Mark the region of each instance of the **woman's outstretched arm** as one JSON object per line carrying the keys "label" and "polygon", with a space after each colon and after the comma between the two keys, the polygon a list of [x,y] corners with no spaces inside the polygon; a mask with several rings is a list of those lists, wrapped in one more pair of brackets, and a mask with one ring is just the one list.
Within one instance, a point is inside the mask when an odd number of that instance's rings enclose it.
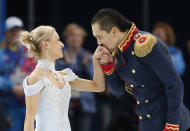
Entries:
{"label": "woman's outstretched arm", "polygon": [[106,54],[105,53],[106,49],[104,47],[100,46],[98,46],[93,56],[94,75],[93,80],[88,80],[79,78],[74,80],[75,81],[70,82],[71,87],[76,90],[82,91],[95,92],[103,92],[105,89],[105,81],[104,74],[101,67],[100,62],[100,57],[101,57]]}

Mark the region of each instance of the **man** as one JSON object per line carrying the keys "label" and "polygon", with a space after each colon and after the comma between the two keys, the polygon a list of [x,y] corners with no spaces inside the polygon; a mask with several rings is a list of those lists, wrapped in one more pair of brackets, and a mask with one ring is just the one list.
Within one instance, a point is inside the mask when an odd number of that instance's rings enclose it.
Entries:
{"label": "man", "polygon": [[183,53],[182,53],[181,49],[176,46],[176,40],[174,31],[171,25],[165,22],[163,22],[159,21],[161,22],[157,22],[153,25],[153,29],[152,33],[156,36],[157,36],[167,45],[169,52],[169,53],[171,56],[173,64],[177,72],[180,76],[183,76],[184,73],[186,68],[186,64],[183,57]]}
{"label": "man", "polygon": [[96,13],[91,22],[93,33],[97,40],[98,44],[103,46],[108,49],[112,53],[105,53],[100,59],[100,63],[105,73],[105,78],[107,86],[113,94],[117,97],[124,95],[126,91],[132,95],[136,100],[137,105],[135,111],[139,118],[139,130],[142,131],[186,131],[190,126],[190,116],[189,112],[186,108],[183,103],[183,84],[173,65],[169,54],[167,48],[163,42],[158,38],[147,32],[144,32],[137,29],[136,25],[128,20],[122,15],[117,11],[113,9],[102,9]]}
{"label": "man", "polygon": [[[6,115],[8,115],[11,121],[11,125],[9,129],[6,130],[11,131],[19,131],[23,130],[23,127],[25,115],[24,92],[24,91],[22,87],[22,83],[20,81],[20,84],[15,81],[19,81],[19,77],[14,76],[16,71],[16,68],[22,66],[23,60],[23,49],[19,45],[18,33],[23,30],[23,23],[20,18],[16,17],[8,17],[6,20],[6,25],[5,40],[0,46],[0,66],[0,97]],[[15,78],[14,80],[11,78]]]}

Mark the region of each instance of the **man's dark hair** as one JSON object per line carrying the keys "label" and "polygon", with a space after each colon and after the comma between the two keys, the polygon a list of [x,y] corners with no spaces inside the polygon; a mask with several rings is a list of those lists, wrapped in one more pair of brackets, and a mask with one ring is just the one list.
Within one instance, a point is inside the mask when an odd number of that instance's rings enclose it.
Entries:
{"label": "man's dark hair", "polygon": [[96,24],[94,23],[98,23],[100,27],[100,29],[105,31],[109,33],[111,31],[112,27],[117,27],[122,32],[124,32],[132,26],[132,23],[119,12],[117,10],[108,8],[104,8],[106,9],[102,9],[97,12],[94,16],[91,21],[91,25]]}

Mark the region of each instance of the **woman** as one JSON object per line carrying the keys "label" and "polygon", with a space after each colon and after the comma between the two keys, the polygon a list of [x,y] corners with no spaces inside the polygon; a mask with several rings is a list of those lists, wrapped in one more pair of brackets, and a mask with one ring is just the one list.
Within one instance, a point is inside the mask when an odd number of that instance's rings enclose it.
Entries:
{"label": "woman", "polygon": [[55,60],[62,57],[62,51],[63,43],[59,40],[59,36],[53,27],[47,26],[39,26],[30,33],[26,31],[21,33],[21,42],[29,48],[29,53],[33,56],[38,58],[38,62],[35,69],[30,75],[26,77],[23,83],[26,99],[26,116],[25,120],[24,131],[34,131],[34,121],[36,118],[36,131],[69,131],[71,130],[69,121],[68,117],[68,113],[69,101],[71,96],[70,92],[71,88],[82,91],[99,92],[104,91],[105,89],[104,75],[99,63],[100,56],[108,50],[102,47],[98,47],[94,54],[93,58],[94,70],[94,76],[93,81],[78,78],[69,68],[65,69],[61,71],[55,71]]}
{"label": "woman", "polygon": [[178,48],[175,46],[175,37],[173,28],[167,23],[163,22],[158,22],[154,24],[153,29],[153,34],[159,37],[168,47],[169,52],[172,59],[173,64],[176,70],[181,77],[184,74],[186,66],[183,56],[182,51]]}

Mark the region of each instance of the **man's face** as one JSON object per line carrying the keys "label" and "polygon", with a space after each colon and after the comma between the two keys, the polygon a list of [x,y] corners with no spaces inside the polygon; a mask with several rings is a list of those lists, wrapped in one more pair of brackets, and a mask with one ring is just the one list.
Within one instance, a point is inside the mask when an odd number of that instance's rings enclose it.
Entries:
{"label": "man's face", "polygon": [[96,23],[92,25],[92,29],[94,37],[98,40],[97,41],[98,45],[102,45],[107,48],[112,52],[115,48],[115,47],[117,40],[116,34],[113,33],[113,30],[112,30],[108,33],[105,31],[100,29],[99,25],[100,24]]}
{"label": "man's face", "polygon": [[164,29],[160,27],[156,27],[153,31],[153,34],[157,36],[162,40],[165,42],[166,42],[167,38],[166,39],[166,34]]}
{"label": "man's face", "polygon": [[5,36],[6,34],[6,41],[8,42],[9,46],[11,49],[12,50],[18,50],[19,49],[21,45],[19,39],[20,32],[21,32],[24,30],[20,28],[15,28],[13,29],[12,29],[8,31],[7,30]]}
{"label": "man's face", "polygon": [[80,29],[76,29],[72,31],[72,35],[71,33],[68,37],[67,35],[66,42],[68,45],[69,46],[72,48],[79,49],[80,49],[84,41],[84,35],[83,37],[82,32]]}

